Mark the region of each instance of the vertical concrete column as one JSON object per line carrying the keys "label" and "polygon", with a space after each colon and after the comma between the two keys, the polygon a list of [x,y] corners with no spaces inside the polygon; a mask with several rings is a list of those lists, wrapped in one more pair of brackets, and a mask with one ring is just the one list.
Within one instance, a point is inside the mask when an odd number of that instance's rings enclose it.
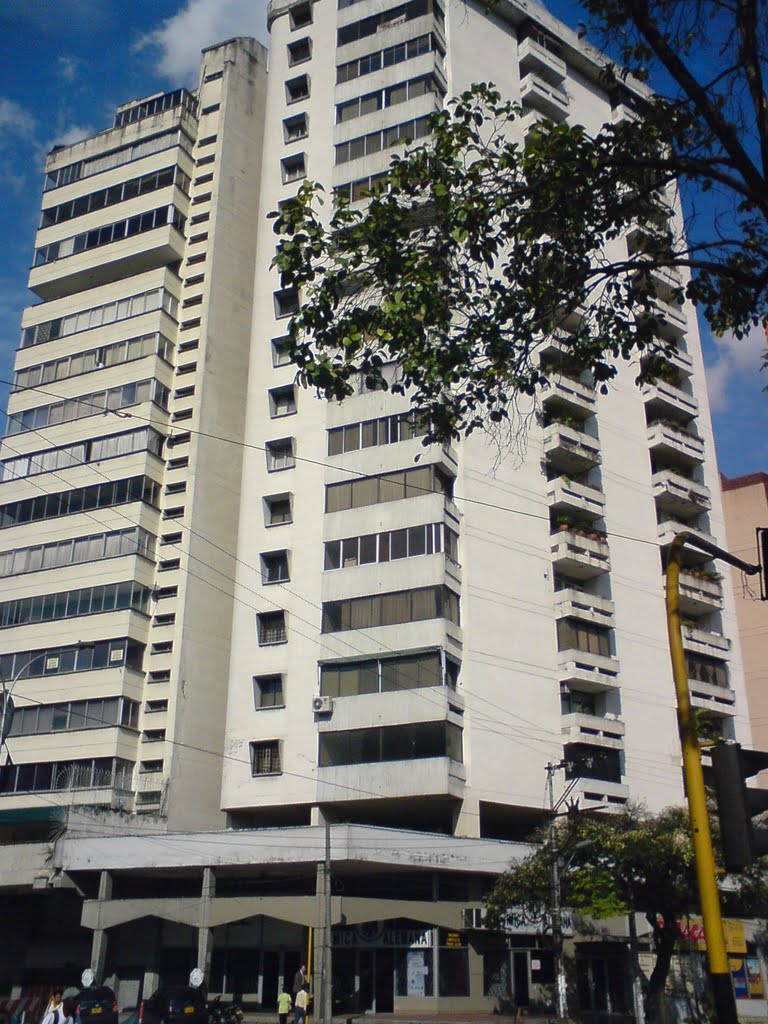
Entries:
{"label": "vertical concrete column", "polygon": [[145,999],[152,995],[159,987],[161,981],[159,968],[163,923],[161,919],[156,918],[151,920],[154,925],[150,941],[145,952],[146,965],[142,983],[141,998]]}
{"label": "vertical concrete column", "polygon": [[112,893],[112,877],[109,871],[100,871],[98,896],[97,925],[93,933],[91,959],[91,969],[97,984],[103,984],[103,975],[105,967],[107,948],[107,930],[102,925],[102,916],[103,904],[111,899]]}
{"label": "vertical concrete column", "polygon": [[213,937],[211,925],[211,913],[216,884],[215,875],[211,868],[205,868],[203,874],[198,931],[197,965],[204,974],[206,985],[209,983],[213,945]]}

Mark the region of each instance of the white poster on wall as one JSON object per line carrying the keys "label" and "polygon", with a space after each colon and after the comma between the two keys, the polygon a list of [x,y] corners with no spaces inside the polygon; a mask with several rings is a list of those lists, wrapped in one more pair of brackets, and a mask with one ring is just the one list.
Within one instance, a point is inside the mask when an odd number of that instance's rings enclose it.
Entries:
{"label": "white poster on wall", "polygon": [[407,996],[425,997],[425,981],[427,970],[424,952],[419,950],[409,950],[407,954]]}

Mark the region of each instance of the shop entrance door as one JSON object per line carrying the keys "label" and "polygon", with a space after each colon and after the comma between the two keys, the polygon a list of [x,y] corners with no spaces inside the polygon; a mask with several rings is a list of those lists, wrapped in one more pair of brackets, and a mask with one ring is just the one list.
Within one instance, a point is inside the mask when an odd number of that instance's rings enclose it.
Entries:
{"label": "shop entrance door", "polygon": [[514,951],[513,957],[514,1000],[517,1007],[528,1007],[530,1002],[529,995],[529,980],[528,965],[529,955],[527,951]]}
{"label": "shop entrance door", "polygon": [[270,1011],[276,1008],[280,978],[280,955],[278,951],[264,950],[263,955],[261,1006],[264,1010]]}
{"label": "shop entrance door", "polygon": [[392,1013],[394,1009],[394,952],[390,949],[380,949],[376,951],[375,972],[375,1013]]}
{"label": "shop entrance door", "polygon": [[374,989],[375,951],[362,948],[359,952],[359,964],[358,968],[359,976],[358,1001],[359,1012],[365,1012],[374,1009],[373,1003],[375,987]]}

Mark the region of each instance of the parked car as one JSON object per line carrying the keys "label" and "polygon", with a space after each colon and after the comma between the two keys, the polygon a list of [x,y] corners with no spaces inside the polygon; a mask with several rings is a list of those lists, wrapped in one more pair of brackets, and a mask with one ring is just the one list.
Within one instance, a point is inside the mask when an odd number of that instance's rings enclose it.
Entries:
{"label": "parked car", "polygon": [[186,986],[169,986],[158,989],[152,996],[142,1002],[139,1009],[138,1024],[208,1024],[209,1018],[207,1003],[203,992],[199,989]]}
{"label": "parked car", "polygon": [[90,988],[81,990],[74,998],[77,1004],[80,1016],[81,1024],[118,1024],[118,1008],[115,994],[113,990],[106,986],[95,986]]}

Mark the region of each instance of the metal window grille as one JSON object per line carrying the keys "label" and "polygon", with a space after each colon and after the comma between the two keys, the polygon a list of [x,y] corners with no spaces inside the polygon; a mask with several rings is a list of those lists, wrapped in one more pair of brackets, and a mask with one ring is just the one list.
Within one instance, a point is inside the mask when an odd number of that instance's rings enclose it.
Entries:
{"label": "metal window grille", "polygon": [[275,740],[257,742],[251,743],[252,775],[258,775],[281,773],[279,741]]}

